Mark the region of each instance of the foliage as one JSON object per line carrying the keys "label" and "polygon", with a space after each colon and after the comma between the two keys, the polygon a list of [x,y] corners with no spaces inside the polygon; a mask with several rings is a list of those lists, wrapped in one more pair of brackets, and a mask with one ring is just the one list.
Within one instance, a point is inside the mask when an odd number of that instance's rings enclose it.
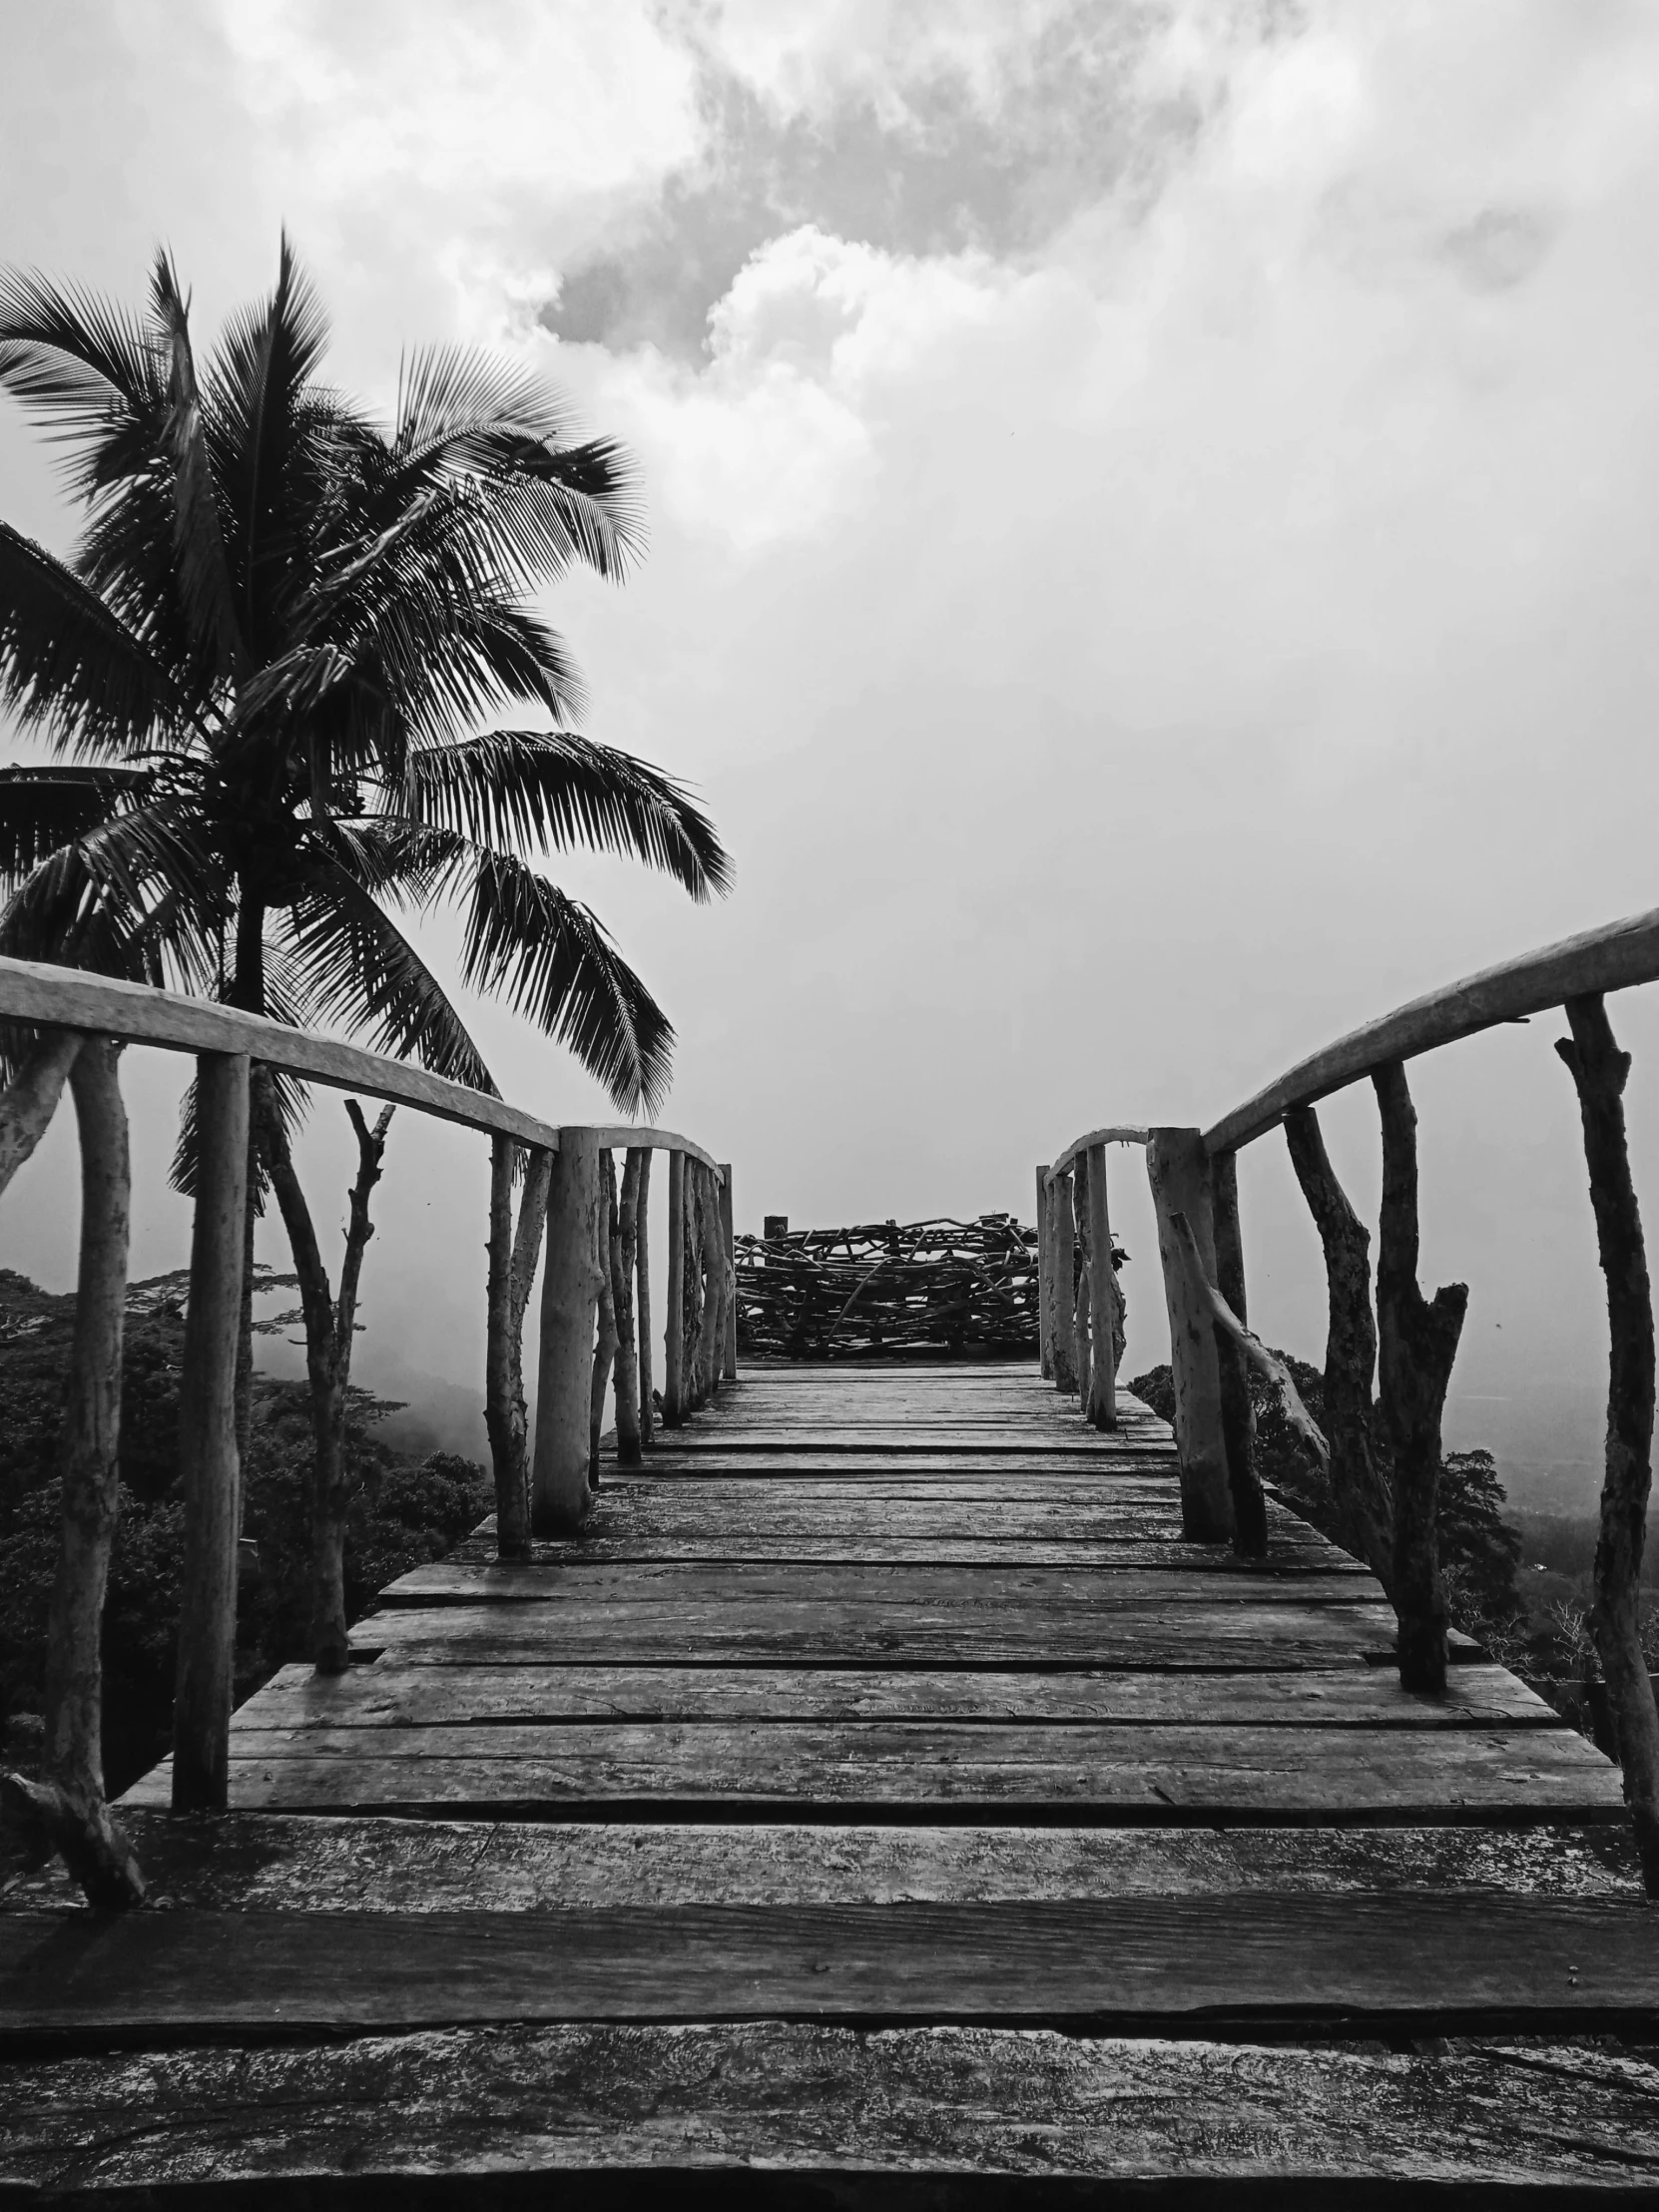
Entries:
{"label": "foliage", "polygon": [[464,909],[462,980],[506,999],[567,1045],[625,1109],[655,1106],[668,1079],[672,1026],[593,914],[528,864],[536,856],[587,845],[665,869],[697,899],[726,888],[729,864],[709,820],[674,779],[566,728],[474,730],[479,719],[528,708],[567,726],[582,697],[579,676],[531,597],[577,562],[619,579],[642,541],[629,462],[613,440],[577,437],[567,404],[528,371],[459,349],[431,348],[405,360],[392,423],[381,425],[322,381],[326,320],[284,238],[275,292],[234,316],[211,357],[197,365],[187,298],[164,252],[141,313],[29,273],[0,271],[0,379],[54,442],[87,527],[69,564],[0,523],[0,703],[53,749],[57,766],[0,771],[0,948],[219,996],[293,1024],[334,1024],[457,1081],[494,1089],[461,1016],[394,917],[450,900]]}
{"label": "foliage", "polygon": [[[1514,1579],[1520,1556],[1520,1541],[1503,1517],[1504,1493],[1491,1452],[1481,1448],[1444,1454],[1439,1492],[1438,1530],[1443,1581],[1453,1623],[1491,1649],[1514,1642],[1522,1607]],[[1250,1385],[1256,1416],[1257,1467],[1262,1479],[1293,1510],[1329,1536],[1337,1536],[1329,1478],[1291,1426],[1264,1378],[1251,1369]],[[1167,1363],[1132,1381],[1127,1386],[1166,1420],[1174,1419],[1174,1390]],[[1278,1353],[1291,1372],[1307,1409],[1317,1424],[1324,1423],[1323,1372],[1290,1355]],[[1378,1406],[1373,1405],[1372,1443],[1384,1467],[1389,1459]]]}
{"label": "foliage", "polygon": [[[112,1795],[164,1755],[168,1748],[184,1528],[175,1464],[183,1312],[163,1286],[136,1285],[130,1299],[124,1359],[120,1509],[104,1622],[106,1770]],[[54,1297],[10,1272],[0,1274],[0,1713],[31,1715],[41,1712],[48,1611],[58,1555],[60,1504],[53,1460],[74,1313],[74,1297]],[[257,1562],[239,1591],[236,1695],[243,1699],[280,1665],[308,1655],[310,1411],[306,1384],[256,1376],[252,1441],[244,1471],[244,1533],[256,1546]],[[346,1547],[348,1614],[358,1618],[387,1581],[451,1548],[490,1509],[491,1489],[481,1467],[450,1453],[434,1453],[418,1465],[400,1459],[373,1432],[392,1404],[353,1389],[346,1423],[346,1456],[354,1488]]]}

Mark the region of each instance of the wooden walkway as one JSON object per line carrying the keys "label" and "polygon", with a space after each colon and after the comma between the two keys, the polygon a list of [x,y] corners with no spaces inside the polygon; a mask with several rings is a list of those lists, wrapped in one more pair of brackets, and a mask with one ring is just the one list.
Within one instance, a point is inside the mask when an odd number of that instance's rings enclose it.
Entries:
{"label": "wooden walkway", "polygon": [[1642,1902],[1614,1770],[1514,1678],[1463,1647],[1443,1701],[1402,1694],[1389,1664],[1393,1617],[1368,1572],[1278,1507],[1266,1568],[1183,1542],[1168,1429],[1130,1399],[1118,1435],[1099,1437],[1027,1368],[755,1370],[631,1476],[609,1465],[591,1532],[515,1568],[493,1564],[487,1535],[400,1581],[353,1634],[360,1663],[334,1682],[288,1667],[236,1716],[230,1817],[173,1823],[164,1768],[125,1801],[161,1909],[101,1921],[44,1878],[15,1888],[0,1919],[0,2192],[267,2181],[349,2202],[467,2187],[596,2201],[634,2169],[706,2179],[712,2202],[993,2203],[1114,2179],[1233,2204],[1246,2181],[1285,2203],[1362,2175],[1401,2191],[1526,2183],[1644,2194],[1659,2177],[1659,1919]]}

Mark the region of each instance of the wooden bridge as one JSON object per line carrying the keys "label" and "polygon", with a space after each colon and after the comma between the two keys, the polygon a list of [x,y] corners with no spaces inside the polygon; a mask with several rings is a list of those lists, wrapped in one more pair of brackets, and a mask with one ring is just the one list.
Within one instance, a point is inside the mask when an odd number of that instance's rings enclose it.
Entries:
{"label": "wooden bridge", "polygon": [[[202,1054],[205,1131],[181,1446],[196,1545],[185,1597],[176,1757],[106,1811],[96,1753],[96,1674],[61,1677],[58,1768],[31,1804],[95,1895],[143,1877],[140,1911],[88,1910],[59,1867],[15,1883],[0,1913],[0,2195],[152,2202],[247,2190],[253,2202],[628,2202],[650,2174],[696,2202],[934,2205],[1156,2197],[1183,2204],[1562,2190],[1650,2199],[1659,2165],[1659,1925],[1644,1897],[1643,1715],[1620,1661],[1626,1554],[1597,1565],[1621,1773],[1445,1622],[1431,1539],[1449,1294],[1419,1296],[1406,1056],[1488,1021],[1566,1000],[1614,1319],[1607,1526],[1640,1536],[1648,1472],[1615,1169],[1598,1082],[1599,987],[1659,976],[1659,914],[1474,980],[1344,1044],[1214,1129],[1095,1129],[1040,1172],[1044,1376],[1037,1363],[736,1368],[731,1308],[732,1174],[666,1132],[561,1129],[404,1068],[167,995],[0,963],[0,1012],[74,1037],[119,1034]],[[338,1673],[288,1666],[233,1716],[229,1699],[237,1465],[230,1393],[251,1062],[444,1112],[492,1135],[489,1378],[497,1524],[384,1592]],[[1283,1119],[1327,1249],[1332,1317],[1324,1435],[1247,1324],[1232,1153]],[[1382,1481],[1343,1405],[1361,1353],[1352,1240],[1310,1103],[1364,1071],[1377,1078],[1386,1165],[1377,1301],[1393,1455]],[[1145,1144],[1158,1213],[1177,1395],[1174,1433],[1115,1385],[1119,1330],[1105,1175],[1110,1142]],[[1293,1518],[1253,1472],[1244,1360],[1299,1413],[1357,1533],[1345,1551]],[[663,1427],[653,1435],[643,1164],[654,1146],[670,1159]],[[82,1287],[108,1300],[110,1219],[93,1205],[106,1124],[89,1107]],[[535,1438],[525,1431],[518,1342],[542,1229],[547,1224]],[[617,1357],[618,1433],[589,1485],[596,1329],[604,1372]],[[65,1494],[93,1503],[108,1430],[73,1426]],[[44,1077],[0,1131],[3,1173],[43,1125]],[[72,1527],[53,1634],[90,1618]],[[627,1146],[631,1166],[607,1228],[607,1154]],[[101,1403],[78,1367],[70,1408]]]}

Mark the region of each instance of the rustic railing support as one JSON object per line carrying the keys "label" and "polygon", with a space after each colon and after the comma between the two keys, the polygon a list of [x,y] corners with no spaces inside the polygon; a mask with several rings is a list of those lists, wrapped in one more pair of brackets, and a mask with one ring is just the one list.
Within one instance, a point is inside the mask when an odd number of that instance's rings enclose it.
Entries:
{"label": "rustic railing support", "polygon": [[6,1189],[19,1168],[31,1156],[54,1116],[65,1082],[84,1040],[79,1032],[50,1028],[42,1030],[12,1081],[0,1095],[0,1194]]}
{"label": "rustic railing support", "polygon": [[665,1371],[663,1400],[664,1425],[671,1428],[681,1426],[687,1414],[685,1356],[686,1197],[687,1157],[677,1149],[669,1155],[667,1278],[667,1308],[665,1326]]}
{"label": "rustic railing support", "polygon": [[699,1378],[700,1403],[707,1403],[717,1394],[725,1357],[722,1336],[728,1299],[725,1259],[725,1242],[717,1178],[712,1168],[700,1168],[699,1248],[703,1277],[703,1302],[697,1358]]}
{"label": "rustic railing support", "polygon": [[1377,1288],[1381,1408],[1393,1462],[1393,1600],[1398,1623],[1398,1663],[1402,1688],[1437,1695],[1445,1688],[1447,1609],[1438,1563],[1437,1506],[1441,1459],[1441,1415],[1467,1304],[1466,1285],[1445,1286],[1426,1302],[1417,1284],[1418,1216],[1415,1114],[1402,1064],[1395,1061],[1373,1072],[1382,1123],[1383,1161]]}
{"label": "rustic railing support", "polygon": [[1118,1289],[1113,1262],[1113,1245],[1108,1202],[1106,1148],[1103,1144],[1088,1148],[1086,1198],[1088,1225],[1087,1245],[1093,1348],[1088,1395],[1084,1405],[1085,1415],[1096,1428],[1109,1431],[1117,1429],[1116,1375],[1122,1340]]}
{"label": "rustic railing support", "polygon": [[626,1155],[618,1208],[618,1231],[611,1247],[610,1265],[617,1338],[614,1377],[618,1464],[639,1465],[641,1458],[640,1367],[634,1289],[637,1272],[639,1195],[642,1163],[650,1155],[637,1148],[630,1148]]}
{"label": "rustic railing support", "polygon": [[532,1528],[535,1536],[563,1536],[578,1533],[589,1510],[590,1415],[597,1303],[600,1288],[599,1147],[596,1131],[569,1127],[560,1131],[560,1149],[551,1162],[538,1371],[538,1399],[533,1463]]}
{"label": "rustic railing support", "polygon": [[1048,1166],[1040,1163],[1036,1169],[1036,1229],[1038,1260],[1039,1365],[1042,1379],[1053,1380],[1052,1331],[1052,1269],[1050,1253],[1048,1180]]}
{"label": "rustic railing support", "polygon": [[1303,1106],[1288,1113],[1284,1124],[1291,1160],[1322,1242],[1328,1284],[1328,1336],[1324,1375],[1325,1433],[1330,1447],[1330,1478],[1339,1542],[1369,1564],[1390,1595],[1393,1589],[1393,1501],[1386,1470],[1379,1462],[1370,1425],[1377,1355],[1377,1331],[1372,1308],[1370,1234],[1353,1209],[1329,1159],[1315,1109]]}
{"label": "rustic railing support", "polygon": [[1641,1569],[1649,1492],[1655,1405],[1655,1342],[1651,1291],[1640,1212],[1630,1172],[1622,1096],[1632,1061],[1616,1044],[1601,996],[1586,996],[1565,1004],[1572,1037],[1555,1046],[1575,1080],[1609,1317],[1609,1381],[1604,1472],[1590,1624],[1608,1693],[1623,1780],[1649,1896],[1659,1896],[1659,1716],[1641,1636]]}
{"label": "rustic railing support", "polygon": [[1079,1404],[1084,1417],[1088,1418],[1095,1354],[1088,1191],[1089,1164],[1085,1153],[1078,1156],[1073,1166],[1074,1232],[1077,1257],[1074,1315],[1074,1334]]}
{"label": "rustic railing support", "polygon": [[49,1616],[46,1674],[45,1780],[35,1783],[13,1775],[0,1778],[0,1799],[38,1857],[57,1851],[93,1906],[117,1909],[142,1902],[146,1887],[131,1848],[106,1806],[102,1753],[102,1616],[117,1514],[123,1331],[129,1247],[130,1183],[128,1128],[119,1085],[117,1045],[88,1037],[75,1054],[54,1056],[54,1065],[66,1069],[76,1104],[81,1156],[82,1212],[73,1348],[58,1455],[62,1494],[60,1550]]}
{"label": "rustic railing support", "polygon": [[724,1296],[723,1376],[726,1381],[735,1381],[737,1377],[737,1323],[733,1170],[730,1162],[721,1166],[720,1218]]}
{"label": "rustic railing support", "polygon": [[641,1150],[635,1224],[636,1233],[638,1392],[640,1438],[642,1451],[653,1444],[656,1430],[656,1407],[653,1394],[652,1340],[652,1305],[650,1275],[649,1208],[652,1154],[648,1148]]}
{"label": "rustic railing support", "polygon": [[1078,1383],[1075,1332],[1075,1232],[1071,1175],[1067,1174],[1051,1177],[1048,1188],[1051,1354],[1055,1388],[1066,1394],[1076,1394]]}
{"label": "rustic railing support", "polygon": [[237,1605],[237,1554],[240,1531],[240,1465],[236,1428],[236,1375],[242,1296],[250,1124],[250,1061],[243,1055],[203,1053],[198,1060],[197,1097],[199,1148],[190,1283],[180,1383],[179,1462],[186,1530],[175,1704],[172,1803],[175,1812],[224,1810],[228,1801],[230,1716],[232,1707]]}
{"label": "rustic railing support", "polygon": [[[1244,1342],[1219,1322],[1217,1340],[1221,1392],[1222,1423],[1236,1526],[1235,1546],[1241,1557],[1262,1558],[1268,1554],[1266,1501],[1255,1462],[1255,1416],[1246,1364],[1248,1353]],[[1227,1151],[1211,1158],[1211,1174],[1216,1267],[1215,1288],[1240,1327],[1248,1330],[1247,1289],[1238,1198],[1236,1154]]]}
{"label": "rustic railing support", "polygon": [[598,1155],[597,1262],[597,1339],[594,1347],[590,1388],[590,1434],[588,1478],[591,1491],[600,1488],[600,1447],[605,1403],[619,1342],[616,1308],[616,1250],[619,1238],[618,1197],[613,1152],[602,1148]]}
{"label": "rustic railing support", "polygon": [[685,1223],[683,1250],[683,1307],[684,1337],[682,1353],[685,1400],[688,1411],[700,1410],[706,1399],[706,1379],[701,1358],[705,1301],[703,1278],[704,1196],[701,1162],[688,1158],[684,1189]]}
{"label": "rustic railing support", "polygon": [[1213,1317],[1203,1282],[1194,1281],[1172,1219],[1180,1212],[1189,1218],[1204,1277],[1216,1280],[1211,1171],[1200,1131],[1191,1128],[1163,1127],[1148,1131],[1147,1166],[1156,1219],[1170,1333],[1176,1439],[1180,1469],[1184,1535],[1188,1540],[1215,1543],[1233,1540],[1236,1526],[1222,1414],[1220,1365]]}
{"label": "rustic railing support", "polygon": [[544,1228],[552,1155],[543,1147],[530,1148],[526,1155],[516,1231],[513,1223],[512,1188],[517,1147],[511,1138],[492,1135],[492,1161],[487,1322],[485,1414],[495,1481],[498,1557],[524,1560],[530,1556],[530,1503],[527,1405],[523,1382],[522,1347],[523,1322],[540,1254]]}

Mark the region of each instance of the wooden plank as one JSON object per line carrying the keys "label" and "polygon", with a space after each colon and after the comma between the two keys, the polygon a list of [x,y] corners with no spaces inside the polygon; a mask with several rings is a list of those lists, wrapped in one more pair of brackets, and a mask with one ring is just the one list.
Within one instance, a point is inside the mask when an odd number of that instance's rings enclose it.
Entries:
{"label": "wooden plank", "polygon": [[1225,1609],[1292,1603],[1309,1607],[1383,1604],[1381,1586],[1368,1576],[1295,1567],[1265,1572],[1253,1561],[1248,1570],[1212,1566],[1199,1571],[1131,1566],[1029,1566],[1001,1563],[957,1565],[894,1564],[877,1557],[847,1565],[786,1562],[653,1560],[613,1564],[583,1560],[570,1564],[436,1562],[413,1570],[381,1593],[382,1606],[452,1603],[471,1608],[495,1604],[511,1609],[555,1606],[562,1618],[602,1605],[636,1606],[708,1602],[743,1608],[777,1603],[831,1610],[845,1603],[891,1606],[895,1611],[1082,1610],[1114,1613],[1124,1609],[1180,1606]]}
{"label": "wooden plank", "polygon": [[[1062,1531],[1050,1540],[997,1536],[846,1536],[728,1531],[718,1526],[668,1535],[617,1532],[535,1544],[537,1567],[587,1562],[613,1564],[733,1563],[847,1566],[870,1562],[970,1568],[1006,1565],[1110,1569],[1141,1568],[1232,1574],[1232,1555],[1185,1543],[1176,1531],[1165,1537],[1116,1536],[1096,1541]],[[492,1554],[479,1541],[400,1578],[381,1597],[404,1603],[412,1595],[455,1595],[460,1573],[487,1564]],[[1276,1549],[1268,1568],[1273,1579],[1292,1579],[1311,1572],[1369,1583],[1367,1568],[1309,1545]]]}
{"label": "wooden plank", "polygon": [[411,1664],[554,1662],[585,1665],[624,1657],[642,1663],[1016,1666],[1256,1671],[1384,1661],[1392,1649],[1392,1610],[1382,1606],[1149,1606],[1137,1609],[1072,1606],[930,1608],[878,1600],[819,1607],[796,1600],[753,1600],[740,1606],[720,1597],[629,1602],[617,1596],[559,1606],[393,1607],[358,1622],[351,1632],[355,1655],[392,1651]]}
{"label": "wooden plank", "polygon": [[[1631,1837],[1624,1825],[1364,1827],[988,1825],[681,1822],[408,1820],[234,1812],[212,1822],[183,1822],[128,1806],[121,1817],[153,1887],[149,1907],[372,1912],[632,1910],[642,1905],[974,1902],[1269,1892],[1275,1895],[1452,1892],[1521,1896],[1637,1898],[1642,1884]],[[79,1892],[55,1863],[6,1890],[6,1907],[81,1907]]]}
{"label": "wooden plank", "polygon": [[[1073,1819],[1403,1821],[1622,1818],[1618,1773],[1570,1728],[1395,1731],[1387,1737],[1350,1730],[1151,1725],[866,1721],[790,1721],[543,1724],[325,1729],[240,1728],[231,1741],[231,1802],[240,1807],[342,1812],[468,1808],[476,1817],[520,1809],[664,1807],[804,1815],[814,1808],[906,1810],[915,1818],[946,1817],[951,1809],[1028,1820],[1062,1808]],[[130,1793],[134,1805],[167,1805],[172,1777],[159,1768]]]}
{"label": "wooden plank", "polygon": [[796,2019],[1059,2026],[1132,2034],[1341,2027],[1349,2032],[1627,2032],[1650,2036],[1659,2028],[1659,1920],[1637,1902],[1250,1895],[952,1906],[636,1909],[633,1913],[357,1915],[172,1913],[105,1916],[21,1913],[0,1918],[0,2036],[11,2053],[37,2055],[41,2036],[66,2033],[115,2041],[183,2034],[364,2032],[504,2022]]}
{"label": "wooden plank", "polygon": [[299,1664],[283,1668],[237,1713],[234,1728],[293,1731],[401,1728],[479,1722],[758,1720],[973,1720],[1266,1727],[1435,1730],[1524,1725],[1563,1729],[1551,1707],[1504,1669],[1487,1664],[1456,1668],[1444,1698],[1405,1693],[1390,1669],[1208,1676],[1089,1672],[1054,1674],[865,1669],[645,1667],[635,1666],[400,1667],[384,1661],[326,1678]]}

